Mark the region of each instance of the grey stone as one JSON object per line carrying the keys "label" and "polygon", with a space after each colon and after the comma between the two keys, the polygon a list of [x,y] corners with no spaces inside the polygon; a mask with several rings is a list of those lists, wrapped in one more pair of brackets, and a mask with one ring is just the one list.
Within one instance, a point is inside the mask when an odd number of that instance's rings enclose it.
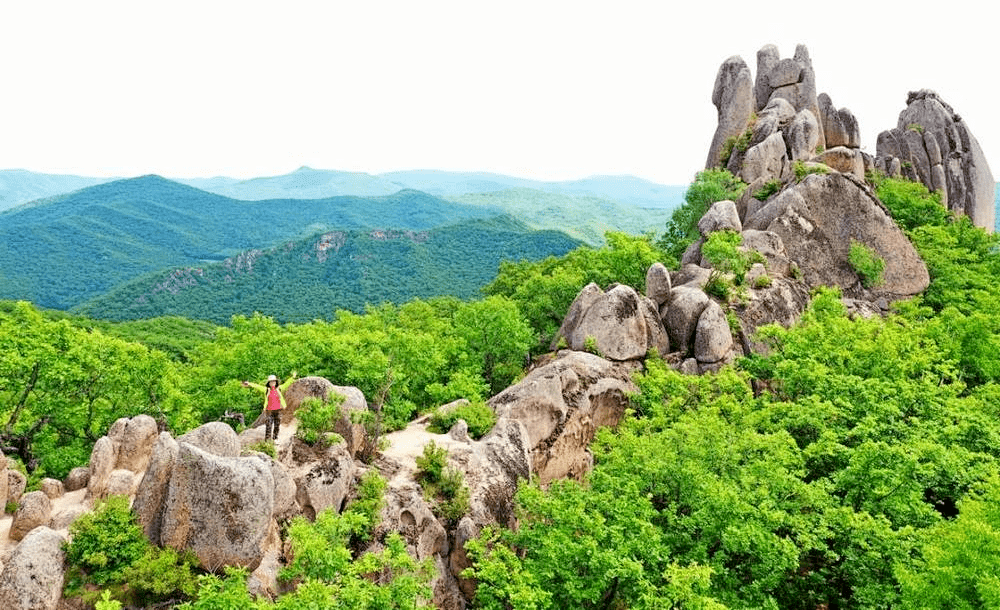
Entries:
{"label": "grey stone", "polygon": [[741,172],[741,176],[744,182],[751,183],[760,178],[766,182],[775,179],[781,179],[786,170],[788,162],[785,141],[780,132],[776,132],[757,145],[750,148],[747,152]]}
{"label": "grey stone", "polygon": [[120,437],[120,442],[117,459],[116,468],[130,470],[135,473],[143,474],[148,466],[153,445],[159,433],[156,421],[148,415],[143,414],[125,421],[125,425]]}
{"label": "grey stone", "polygon": [[792,161],[810,159],[815,155],[821,140],[822,131],[816,117],[810,109],[802,109],[796,116],[785,133],[785,141]]}
{"label": "grey stone", "polygon": [[6,500],[9,502],[18,502],[26,488],[27,480],[24,474],[17,470],[8,468],[6,471],[7,487],[7,495]]}
{"label": "grey stone", "polygon": [[669,270],[661,262],[656,262],[647,269],[645,287],[646,296],[653,300],[657,307],[659,307],[669,302],[671,283]]}
{"label": "grey stone", "polygon": [[66,492],[70,492],[85,488],[88,486],[90,475],[90,471],[89,467],[75,467],[68,474],[64,482],[64,487]]}
{"label": "grey stone", "polygon": [[64,487],[62,482],[56,479],[49,478],[45,478],[40,481],[40,490],[48,496],[50,500],[54,500],[64,495]]}
{"label": "grey stone", "polygon": [[718,125],[711,144],[706,163],[706,168],[720,167],[720,152],[727,139],[737,137],[745,131],[755,108],[754,87],[750,71],[743,59],[737,56],[729,57],[720,67],[713,88],[712,101],[718,111]]}
{"label": "grey stone", "polygon": [[687,286],[676,286],[672,291],[671,304],[664,316],[664,322],[671,344],[676,351],[686,353],[692,348],[698,320],[705,308],[709,302],[708,296],[700,289]]}
{"label": "grey stone", "polygon": [[730,351],[734,343],[725,313],[716,301],[709,301],[703,312],[699,317],[696,329],[694,351],[695,358],[701,363],[715,363],[723,359]]}
{"label": "grey stone", "polygon": [[585,312],[598,300],[604,296],[604,292],[596,283],[588,283],[580,292],[571,304],[565,317],[550,346],[550,349],[557,349],[560,340],[568,341],[573,331],[579,324]]}
{"label": "grey stone", "polygon": [[17,541],[21,540],[32,530],[40,526],[47,526],[51,518],[52,504],[48,496],[43,491],[33,491],[23,495],[13,517],[9,533],[11,539]]}
{"label": "grey stone", "polygon": [[714,202],[698,222],[697,226],[702,236],[706,236],[713,232],[724,230],[729,230],[737,232],[742,232],[742,226],[735,202],[728,200]]}
{"label": "grey stone", "polygon": [[837,171],[844,173],[850,173],[863,180],[865,176],[864,164],[860,151],[856,149],[851,149],[843,146],[839,146],[826,150],[817,157],[817,161]]}
{"label": "grey stone", "polygon": [[591,340],[599,353],[606,358],[617,361],[632,360],[643,358],[649,348],[647,341],[649,331],[641,308],[638,294],[630,286],[618,285],[611,289],[586,309],[578,325],[572,331],[568,338],[570,348],[578,351],[586,349]]}
{"label": "grey stone", "polygon": [[212,454],[222,457],[238,457],[241,452],[241,446],[238,435],[229,425],[222,422],[209,422],[190,431],[176,439],[178,443],[186,443]]}
{"label": "grey stone", "polygon": [[96,441],[92,450],[89,462],[90,474],[88,485],[88,495],[98,499],[106,497],[108,481],[117,461],[118,447],[109,436],[103,436]]}
{"label": "grey stone", "polygon": [[65,539],[58,533],[46,527],[38,527],[31,531],[14,550],[0,575],[0,608],[7,610],[55,610],[58,606],[61,598],[64,581],[63,563],[65,554],[61,547]]}

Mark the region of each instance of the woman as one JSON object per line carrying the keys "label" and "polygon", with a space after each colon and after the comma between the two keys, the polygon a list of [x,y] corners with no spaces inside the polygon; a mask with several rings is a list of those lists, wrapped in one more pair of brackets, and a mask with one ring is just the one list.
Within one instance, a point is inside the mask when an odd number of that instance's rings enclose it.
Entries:
{"label": "woman", "polygon": [[279,381],[276,375],[269,375],[265,386],[247,381],[242,381],[243,387],[250,387],[264,392],[264,400],[263,411],[267,416],[265,420],[265,440],[277,440],[280,424],[281,412],[286,406],[286,402],[282,392],[296,379],[296,372],[293,371],[290,378],[283,384],[279,385]]}

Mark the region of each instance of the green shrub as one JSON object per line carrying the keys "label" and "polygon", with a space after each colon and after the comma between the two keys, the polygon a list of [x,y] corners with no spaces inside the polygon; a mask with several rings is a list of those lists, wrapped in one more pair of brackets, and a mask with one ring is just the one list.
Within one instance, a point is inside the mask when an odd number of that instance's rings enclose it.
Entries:
{"label": "green shrub", "polygon": [[602,355],[597,345],[596,337],[588,335],[584,340],[584,351],[598,356],[602,356]]}
{"label": "green shrub", "polygon": [[727,276],[716,269],[712,269],[708,279],[703,289],[705,293],[718,299],[725,301],[729,300],[731,291],[734,287],[732,282]]}
{"label": "green shrub", "polygon": [[762,289],[770,287],[772,284],[772,279],[768,275],[764,274],[755,278],[753,282],[753,288],[758,289]]}
{"label": "green shrub", "polygon": [[296,434],[303,441],[310,444],[315,444],[325,437],[326,433],[333,432],[337,422],[341,415],[340,407],[346,398],[337,392],[331,392],[325,401],[312,397],[304,399],[295,414],[299,422]]}
{"label": "green shrub", "polygon": [[161,548],[151,547],[142,559],[134,563],[124,571],[124,581],[128,586],[126,598],[132,607],[148,607],[156,602],[181,598],[192,598],[197,588],[197,580],[194,571],[199,563],[196,557],[191,551],[180,552],[168,547]]}
{"label": "green shrub", "polygon": [[760,201],[765,201],[774,194],[780,191],[783,183],[779,180],[775,179],[767,182],[759,189],[752,194],[754,198]]}
{"label": "green shrub", "polygon": [[925,128],[921,125],[917,123],[911,123],[907,125],[906,129],[912,131],[923,134],[925,132]]}
{"label": "green shrub", "polygon": [[94,511],[83,515],[70,526],[71,540],[64,545],[68,567],[66,583],[66,590],[72,594],[78,593],[84,584],[91,583],[101,586],[122,581],[127,570],[149,552],[151,546],[130,509],[128,497],[122,496],[111,496],[99,504]]}
{"label": "green shrub", "polygon": [[264,441],[255,443],[248,445],[244,451],[244,453],[258,452],[266,454],[272,458],[276,458],[276,453],[274,441]]}
{"label": "green shrub", "polygon": [[924,225],[945,226],[948,222],[951,215],[941,202],[941,196],[939,192],[932,193],[921,183],[903,179],[895,179],[876,176],[874,180],[877,196],[889,210],[892,217],[905,232]]}
{"label": "green shrub", "polygon": [[461,471],[447,466],[448,451],[443,447],[439,447],[432,440],[424,448],[422,456],[416,458],[417,469],[416,478],[423,488],[425,497],[434,503],[433,509],[436,514],[450,523],[456,523],[469,510],[469,493]]}
{"label": "green shrub", "polygon": [[793,168],[797,182],[801,182],[807,175],[814,174],[825,174],[829,173],[829,168],[821,164],[812,164],[808,165],[800,160],[796,160],[793,164]]}
{"label": "green shrub", "polygon": [[884,281],[885,260],[874,250],[852,239],[848,257],[848,261],[861,280],[863,287],[869,288],[881,285]]}
{"label": "green shrub", "polygon": [[679,261],[686,248],[701,236],[697,228],[697,223],[712,204],[722,200],[738,200],[748,185],[725,169],[712,169],[699,172],[685,194],[685,204],[674,210],[667,224],[665,233],[661,236],[656,245],[675,261]]}
{"label": "green shrub", "polygon": [[758,262],[762,259],[760,254],[756,252],[749,253],[738,250],[743,240],[742,234],[728,229],[711,233],[702,246],[702,255],[711,263],[713,268],[723,273],[731,273],[733,277],[733,283],[738,286],[743,284],[746,274],[753,262]]}
{"label": "green shrub", "polygon": [[482,401],[476,401],[456,407],[444,413],[437,411],[431,416],[428,429],[433,432],[441,434],[445,433],[460,419],[465,420],[468,426],[469,435],[477,440],[491,430],[496,421],[496,415],[492,409]]}

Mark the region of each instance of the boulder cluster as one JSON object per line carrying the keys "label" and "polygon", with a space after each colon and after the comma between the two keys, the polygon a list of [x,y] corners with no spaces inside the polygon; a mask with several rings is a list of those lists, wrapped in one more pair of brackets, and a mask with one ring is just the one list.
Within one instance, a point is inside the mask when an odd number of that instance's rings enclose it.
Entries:
{"label": "boulder cluster", "polygon": [[773,180],[785,182],[792,178],[794,163],[819,163],[863,180],[868,171],[876,169],[891,177],[901,176],[922,182],[930,191],[938,191],[949,210],[968,216],[976,226],[993,231],[995,211],[995,182],[980,146],[961,117],[934,92],[926,89],[908,93],[907,107],[900,113],[897,126],[878,135],[876,157],[862,151],[858,123],[850,109],[836,107],[827,93],[817,93],[815,72],[806,46],[798,45],[792,58],[781,58],[776,47],[768,44],[758,51],[756,79],[743,59],[735,55],[725,60],[717,73],[712,100],[718,111],[718,125],[709,149],[706,168],[726,168],[755,189]]}
{"label": "boulder cluster", "polygon": [[990,231],[994,229],[995,213],[995,182],[978,142],[960,116],[932,90],[923,89],[908,94],[906,107],[900,114],[895,128],[881,132],[877,140],[876,167],[889,176],[902,176],[923,183],[929,190],[939,192],[945,205],[954,213],[967,215],[975,225]]}

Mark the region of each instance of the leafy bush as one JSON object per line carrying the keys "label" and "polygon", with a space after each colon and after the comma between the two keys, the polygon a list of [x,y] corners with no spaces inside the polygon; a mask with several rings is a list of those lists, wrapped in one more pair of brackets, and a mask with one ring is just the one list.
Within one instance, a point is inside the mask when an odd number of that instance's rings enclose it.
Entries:
{"label": "leafy bush", "polygon": [[432,441],[424,446],[423,455],[416,458],[417,469],[416,478],[423,488],[425,497],[434,502],[434,510],[437,515],[451,523],[457,522],[469,510],[469,493],[461,471],[447,466],[448,451],[443,447],[439,447]]}
{"label": "leafy bush", "polygon": [[697,223],[713,203],[723,200],[736,200],[741,196],[747,185],[727,170],[719,169],[712,169],[699,172],[685,194],[685,204],[675,210],[667,224],[665,233],[661,236],[656,245],[664,251],[675,266],[682,256],[686,248],[700,237],[697,227]]}
{"label": "leafy bush", "polygon": [[336,392],[330,392],[325,401],[314,397],[304,399],[295,414],[299,422],[296,435],[306,443],[315,444],[324,439],[327,433],[333,432],[337,422],[341,415],[340,407],[345,400],[344,396]]}
{"label": "leafy bush", "polygon": [[775,179],[767,182],[759,189],[752,194],[754,198],[760,201],[765,201],[774,194],[780,191],[783,183],[779,180]]}
{"label": "leafy bush", "polygon": [[793,164],[793,169],[797,182],[801,182],[805,177],[811,174],[825,174],[829,173],[829,169],[827,166],[820,164],[807,164],[800,160],[796,160]]}
{"label": "leafy bush", "polygon": [[756,251],[745,252],[738,249],[743,240],[742,234],[729,230],[711,232],[702,246],[702,255],[711,263],[713,268],[723,273],[732,273],[734,285],[741,286],[745,280],[746,273],[755,262],[765,262],[761,254]]}
{"label": "leafy bush", "polygon": [[849,250],[848,261],[861,280],[862,284],[865,288],[871,288],[882,284],[884,280],[885,260],[874,250],[852,239]]}
{"label": "leafy bush", "polygon": [[262,441],[248,445],[244,451],[245,453],[256,452],[264,453],[272,458],[276,458],[276,453],[275,446],[273,441]]}
{"label": "leafy bush", "polygon": [[876,176],[874,179],[877,196],[885,204],[894,220],[905,231],[910,231],[919,226],[945,226],[949,221],[950,213],[941,202],[941,196],[939,192],[932,193],[920,182]]}
{"label": "leafy bush", "polygon": [[65,544],[66,561],[70,569],[66,585],[67,591],[74,591],[86,583],[101,585],[122,581],[127,569],[144,557],[151,548],[129,507],[129,499],[124,496],[112,496],[98,504],[94,511],[83,515],[70,526],[71,541]]}
{"label": "leafy bush", "polygon": [[763,274],[756,277],[753,282],[753,288],[758,289],[769,288],[772,284],[772,280],[767,274]]}
{"label": "leafy bush", "polygon": [[485,402],[476,401],[453,408],[443,413],[439,410],[432,415],[428,427],[430,431],[441,434],[445,433],[460,419],[465,420],[468,426],[469,435],[475,439],[479,439],[493,428],[496,421],[496,414]]}

